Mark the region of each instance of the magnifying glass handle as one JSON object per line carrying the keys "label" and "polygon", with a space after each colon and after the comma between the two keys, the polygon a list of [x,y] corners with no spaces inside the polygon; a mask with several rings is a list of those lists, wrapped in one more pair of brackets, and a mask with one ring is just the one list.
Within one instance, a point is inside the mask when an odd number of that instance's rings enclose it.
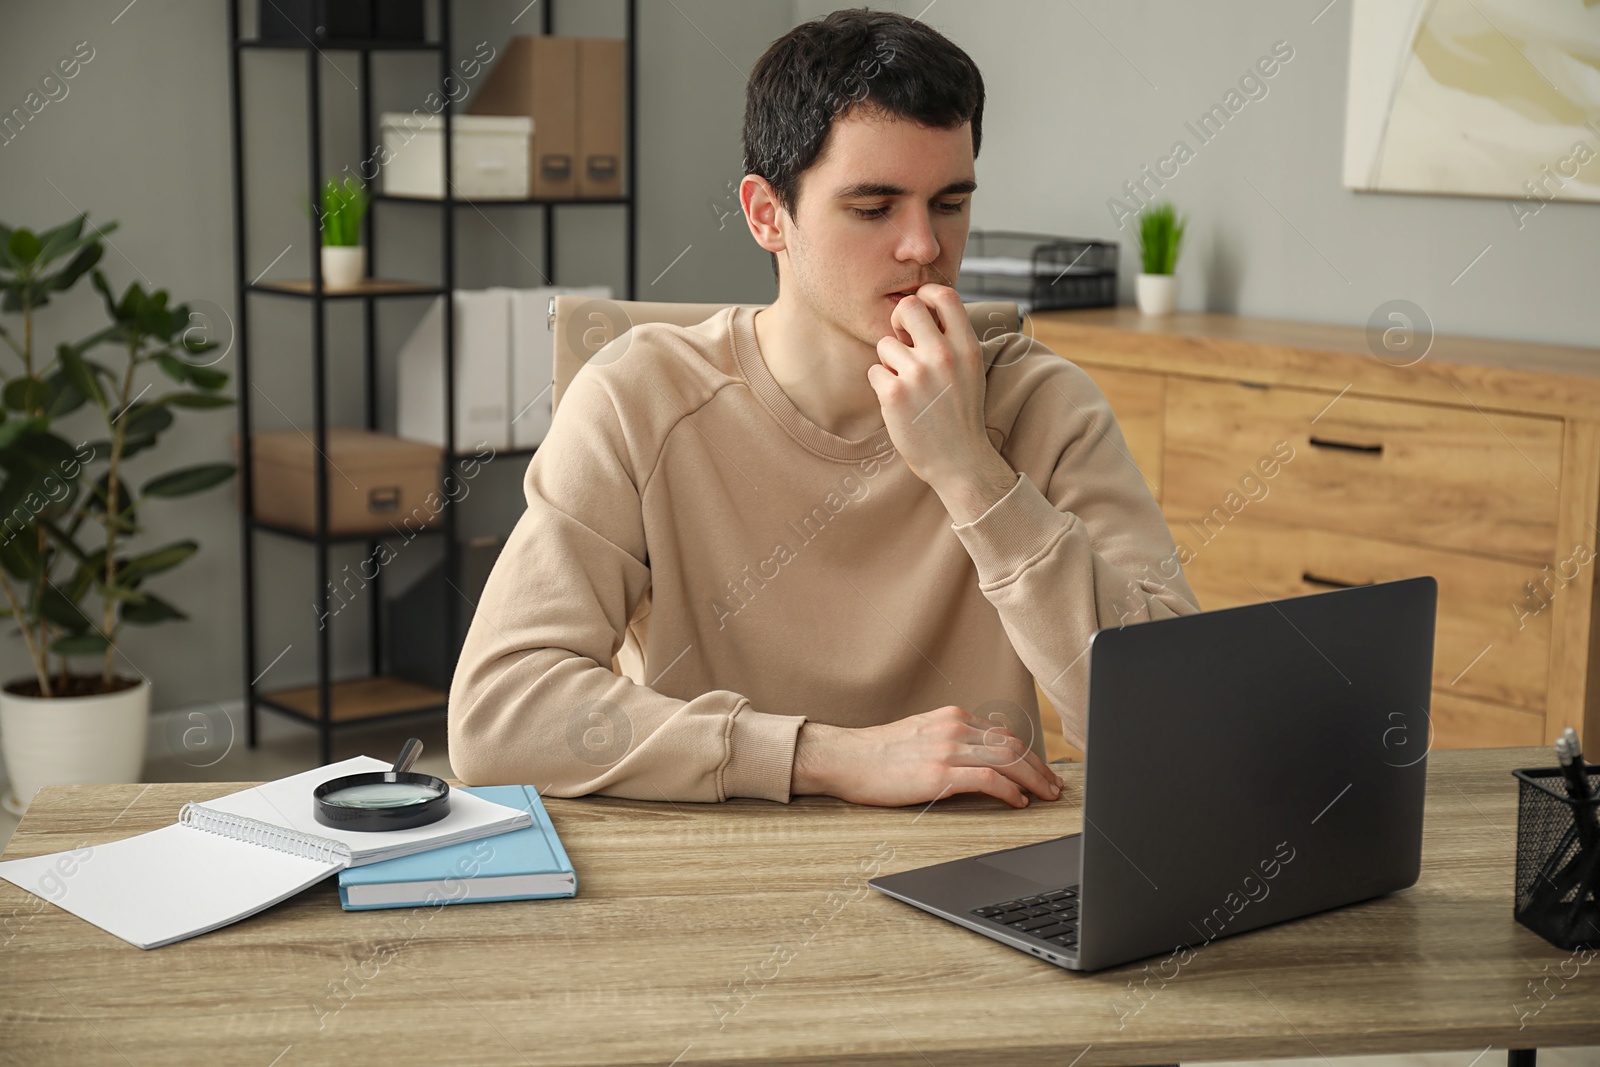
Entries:
{"label": "magnifying glass handle", "polygon": [[413,737],[406,740],[392,768],[396,772],[408,771],[420,755],[424,746],[420,739]]}

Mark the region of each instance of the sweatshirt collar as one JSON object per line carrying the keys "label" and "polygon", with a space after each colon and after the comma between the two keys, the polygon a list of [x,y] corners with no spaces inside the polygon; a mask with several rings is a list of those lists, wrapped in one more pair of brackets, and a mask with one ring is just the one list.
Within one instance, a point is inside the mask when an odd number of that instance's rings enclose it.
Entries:
{"label": "sweatshirt collar", "polygon": [[730,334],[735,361],[742,375],[762,404],[790,437],[814,453],[833,461],[852,462],[878,456],[893,446],[886,425],[858,440],[849,440],[834,434],[813,423],[795,406],[771,373],[759,351],[753,319],[761,307],[733,306],[731,310]]}

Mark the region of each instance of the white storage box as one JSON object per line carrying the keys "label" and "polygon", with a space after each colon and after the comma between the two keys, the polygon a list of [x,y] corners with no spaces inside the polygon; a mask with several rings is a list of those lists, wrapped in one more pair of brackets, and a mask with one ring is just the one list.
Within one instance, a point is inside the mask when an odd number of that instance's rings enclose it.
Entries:
{"label": "white storage box", "polygon": [[[530,148],[534,125],[532,117],[453,115],[453,195],[459,199],[525,199],[530,194],[529,171]],[[443,199],[443,116],[412,112],[386,112],[381,115],[381,137],[388,157],[382,168],[384,194]]]}

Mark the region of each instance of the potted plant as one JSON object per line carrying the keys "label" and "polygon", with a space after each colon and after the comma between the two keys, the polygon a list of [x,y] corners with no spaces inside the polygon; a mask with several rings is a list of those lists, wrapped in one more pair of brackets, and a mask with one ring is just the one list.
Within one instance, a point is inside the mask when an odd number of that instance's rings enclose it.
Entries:
{"label": "potted plant", "polygon": [[[57,344],[53,358],[43,355],[35,327],[36,312],[92,270],[102,254],[101,237],[115,225],[85,233],[83,215],[42,233],[0,225],[0,309],[21,319],[21,332],[0,325],[0,337],[15,358],[0,373],[0,614],[13,620],[27,647],[33,672],[0,687],[0,733],[11,789],[4,806],[19,812],[40,785],[136,781],[142,766],[151,695],[150,679],[118,672],[121,627],[187,618],[176,606],[142,586],[146,579],[174,568],[197,551],[197,543],[187,539],[148,549],[135,547],[146,501],[181,497],[213,487],[233,476],[233,464],[206,462],[131,483],[125,461],[154,446],[179,409],[214,409],[234,402],[217,393],[229,376],[192,358],[217,346],[191,330],[188,305],[170,306],[164,289],[148,293],[135,281],[117,298],[99,269],[91,274],[111,322],[78,344]],[[87,406],[98,410],[95,427],[63,437],[55,423]],[[179,386],[147,396],[157,385],[138,381],[152,365]],[[110,345],[117,353],[116,367],[89,357],[87,352]],[[99,670],[74,674],[68,664],[91,656],[100,659]]]}
{"label": "potted plant", "polygon": [[1147,207],[1140,218],[1139,240],[1142,271],[1136,280],[1136,299],[1140,311],[1147,315],[1163,315],[1172,313],[1177,305],[1178,283],[1174,271],[1188,218],[1176,219],[1173,204],[1163,202]]}
{"label": "potted plant", "polygon": [[347,175],[342,182],[329,178],[321,190],[319,221],[322,239],[321,262],[323,287],[327,290],[349,289],[359,284],[365,273],[365,250],[361,243],[362,222],[370,199],[364,184]]}

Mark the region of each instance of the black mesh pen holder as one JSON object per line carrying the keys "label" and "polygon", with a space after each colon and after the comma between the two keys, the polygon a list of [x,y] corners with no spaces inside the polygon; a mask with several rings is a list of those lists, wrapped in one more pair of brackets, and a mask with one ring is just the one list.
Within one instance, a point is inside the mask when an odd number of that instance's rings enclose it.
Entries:
{"label": "black mesh pen holder", "polygon": [[1600,948],[1600,829],[1588,835],[1579,830],[1581,819],[1593,828],[1600,809],[1600,769],[1590,769],[1588,778],[1591,799],[1582,803],[1568,796],[1566,779],[1559,768],[1531,768],[1512,771],[1519,782],[1514,918],[1552,944],[1563,949]]}

